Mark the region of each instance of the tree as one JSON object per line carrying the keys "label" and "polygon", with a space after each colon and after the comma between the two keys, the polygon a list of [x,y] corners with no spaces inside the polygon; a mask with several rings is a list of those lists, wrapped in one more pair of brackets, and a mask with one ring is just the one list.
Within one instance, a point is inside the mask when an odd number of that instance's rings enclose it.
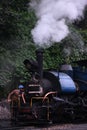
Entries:
{"label": "tree", "polygon": [[[13,80],[12,80],[14,76],[15,71],[18,72],[19,65],[21,69],[23,65],[22,66],[22,62],[26,56],[27,54],[29,58],[31,55],[30,51],[33,54],[32,49],[35,49],[34,45],[32,45],[32,39],[30,31],[32,27],[33,26],[35,21],[35,17],[33,17],[34,13],[32,11],[28,12],[27,5],[29,1],[27,0],[2,0],[0,4],[0,86],[11,86],[11,82],[9,85],[10,80],[11,81],[13,82]],[[23,69],[19,70],[21,71],[20,74],[18,73],[19,76],[22,72],[23,74]],[[31,20],[32,18],[32,22],[30,22]],[[16,72],[16,75],[18,78],[17,74]],[[32,48],[31,50],[29,49]],[[25,51],[24,49],[25,47]],[[31,56],[33,57],[33,55]],[[17,68],[17,71],[16,70]],[[14,85],[15,87],[15,84]]]}
{"label": "tree", "polygon": [[[8,89],[11,87],[17,87],[18,83],[20,82],[24,82],[28,80],[30,75],[27,72],[23,65],[23,60],[27,58],[29,59],[30,58],[34,59],[36,58],[35,53],[36,47],[33,41],[31,34],[31,29],[35,26],[36,22],[36,18],[34,13],[30,8],[28,11],[28,0],[1,0],[0,3],[0,86],[6,88],[8,85]],[[83,41],[81,37],[78,33],[77,30],[78,30],[83,37],[84,39],[85,45],[87,42],[87,32],[85,28],[83,28],[83,24],[80,23],[78,24],[75,23],[75,26],[72,26],[72,28],[70,24],[71,31],[70,35],[60,43],[56,43],[52,46],[49,48],[45,49],[44,58],[44,68],[58,68],[59,64],[63,63],[65,59],[66,61],[68,57],[68,61],[66,62],[69,62],[73,60],[77,60],[81,55],[82,58],[83,54],[81,52],[80,48],[84,46],[80,46],[79,45],[77,49],[77,44],[74,43],[78,42],[77,43],[81,42],[83,45]],[[85,15],[86,19],[85,19],[82,21],[86,20],[85,25],[85,27],[87,27],[86,23],[87,21],[87,15]],[[79,28],[82,24],[82,26],[79,30]],[[68,52],[66,53],[66,50],[68,50]],[[68,53],[70,54],[69,55],[67,55]],[[70,51],[70,53],[69,53],[69,49]]]}

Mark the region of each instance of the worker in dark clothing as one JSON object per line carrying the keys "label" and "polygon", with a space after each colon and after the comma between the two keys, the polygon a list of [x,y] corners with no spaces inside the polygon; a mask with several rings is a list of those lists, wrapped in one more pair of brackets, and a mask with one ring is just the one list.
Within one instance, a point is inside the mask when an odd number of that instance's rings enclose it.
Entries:
{"label": "worker in dark clothing", "polygon": [[25,59],[27,60],[23,60],[25,61],[23,62],[25,66],[31,75],[31,82],[34,83],[32,82],[37,83],[39,78],[37,77],[39,77],[38,70],[38,62],[30,59],[31,60]]}
{"label": "worker in dark clothing", "polygon": [[38,62],[31,59],[30,60],[26,59],[27,60],[23,60],[25,61],[23,62],[25,66],[29,71],[33,73],[33,72],[37,72],[38,70]]}

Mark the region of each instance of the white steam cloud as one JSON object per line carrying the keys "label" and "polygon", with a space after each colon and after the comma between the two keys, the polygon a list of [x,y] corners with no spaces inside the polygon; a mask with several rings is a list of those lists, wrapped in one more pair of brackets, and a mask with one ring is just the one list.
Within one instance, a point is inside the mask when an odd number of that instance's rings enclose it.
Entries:
{"label": "white steam cloud", "polygon": [[84,9],[87,4],[87,0],[31,0],[30,5],[32,8],[33,9],[34,9],[38,20],[34,29],[32,29],[31,34],[32,32],[33,39],[36,44],[43,47],[45,46],[49,46],[53,43],[55,42],[59,42],[66,37],[69,33],[69,31],[67,23],[72,22],[77,19],[79,20],[83,15]]}

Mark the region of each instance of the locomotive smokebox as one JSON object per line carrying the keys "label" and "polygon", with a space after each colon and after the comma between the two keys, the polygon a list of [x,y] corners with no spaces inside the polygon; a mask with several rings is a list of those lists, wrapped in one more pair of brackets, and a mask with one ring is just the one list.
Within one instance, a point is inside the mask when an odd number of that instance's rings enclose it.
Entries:
{"label": "locomotive smokebox", "polygon": [[44,50],[41,48],[40,48],[36,50],[36,57],[38,64],[38,73],[40,77],[41,80],[43,77],[43,56]]}

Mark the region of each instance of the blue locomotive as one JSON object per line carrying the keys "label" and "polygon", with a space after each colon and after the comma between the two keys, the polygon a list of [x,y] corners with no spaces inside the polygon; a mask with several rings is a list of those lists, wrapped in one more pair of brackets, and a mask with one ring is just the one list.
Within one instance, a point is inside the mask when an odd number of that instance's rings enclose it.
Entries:
{"label": "blue locomotive", "polygon": [[36,60],[36,61],[26,59],[24,62],[25,67],[26,67],[31,74],[31,81],[26,85],[25,90],[25,97],[27,102],[28,103],[24,104],[20,101],[22,100],[18,98],[17,101],[16,106],[14,100],[12,101],[11,106],[12,120],[13,118],[16,120],[26,120],[29,122],[45,122],[43,123],[50,122],[58,122],[62,120],[63,118],[68,119],[74,120],[79,119],[86,119],[87,113],[87,74],[86,69],[87,65],[87,61],[85,60],[75,62],[76,65],[77,63],[77,67],[73,67],[70,65],[64,64],[66,65],[61,65],[60,70],[44,70],[43,67],[43,51],[42,49],[38,49],[36,52],[37,59]]}

